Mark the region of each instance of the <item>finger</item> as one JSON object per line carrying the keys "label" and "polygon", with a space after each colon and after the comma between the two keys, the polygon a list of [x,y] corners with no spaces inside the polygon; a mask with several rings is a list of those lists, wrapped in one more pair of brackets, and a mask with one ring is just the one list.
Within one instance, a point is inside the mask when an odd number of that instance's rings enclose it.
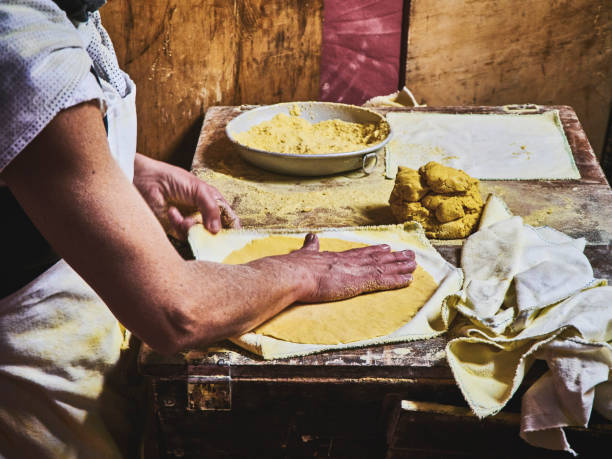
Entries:
{"label": "finger", "polygon": [[237,229],[241,228],[241,224],[239,218],[232,208],[219,191],[213,186],[207,184],[208,187],[218,206],[220,211],[220,215],[222,226],[226,228],[232,228]]}
{"label": "finger", "polygon": [[218,205],[220,210],[221,218],[221,222],[223,227],[237,229],[241,228],[240,220],[231,207],[224,199],[217,198]]}
{"label": "finger", "polygon": [[375,262],[383,264],[392,263],[411,263],[416,269],[416,261],[414,252],[411,250],[405,250],[403,251],[399,251],[387,253],[379,254],[375,256]]}
{"label": "finger", "polygon": [[385,276],[383,276],[383,280],[384,288],[393,289],[408,287],[413,280],[413,275],[409,273],[404,274],[400,274]]}
{"label": "finger", "polygon": [[409,286],[413,279],[413,275],[409,273],[404,274],[398,274],[380,275],[377,277],[375,282],[369,282],[365,283],[363,292],[368,292],[403,288]]}
{"label": "finger", "polygon": [[196,204],[202,215],[204,225],[208,231],[214,234],[218,232],[221,228],[221,212],[213,193],[210,193],[207,186],[202,182],[198,187],[196,193]]}
{"label": "finger", "polygon": [[308,233],[305,237],[304,243],[302,249],[303,250],[319,251],[319,240],[317,236],[313,233]]}
{"label": "finger", "polygon": [[196,222],[193,218],[191,224],[187,220],[180,212],[175,206],[169,206],[167,214],[171,229],[170,234],[180,240],[185,240],[187,235],[188,229]]}
{"label": "finger", "polygon": [[384,275],[405,274],[409,274],[413,273],[416,268],[416,263],[413,261],[408,261],[406,262],[396,262],[384,264],[377,265],[375,268],[377,272]]}
{"label": "finger", "polygon": [[374,255],[388,252],[391,250],[389,245],[384,244],[376,245],[355,248],[353,249],[348,249],[342,253],[358,255],[361,257],[366,257],[370,255]]}
{"label": "finger", "polygon": [[199,223],[203,223],[196,217],[198,216],[191,215],[189,216],[184,217],[183,221],[181,225],[181,229],[183,232],[185,240],[186,239],[189,232],[189,229],[193,226]]}

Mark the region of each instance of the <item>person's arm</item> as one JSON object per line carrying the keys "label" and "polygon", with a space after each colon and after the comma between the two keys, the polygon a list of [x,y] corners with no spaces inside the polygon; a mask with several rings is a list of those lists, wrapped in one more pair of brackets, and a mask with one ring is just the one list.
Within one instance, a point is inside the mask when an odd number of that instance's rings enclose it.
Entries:
{"label": "person's arm", "polygon": [[210,232],[217,233],[222,227],[240,228],[240,220],[218,190],[185,170],[167,163],[150,158],[137,152],[134,164],[134,184],[168,234],[178,239],[185,239],[189,228],[194,224],[201,221]]}
{"label": "person's arm", "polygon": [[153,213],[110,155],[100,112],[95,104],[85,103],[62,111],[0,174],[31,219],[55,249],[101,297],[119,320],[136,335],[160,353],[173,353],[185,348],[204,345],[246,332],[295,301],[323,301],[351,296],[367,291],[409,285],[415,265],[414,253],[407,251],[391,253],[387,246],[376,246],[339,253],[318,252],[317,237],[308,237],[304,248],[287,255],[264,258],[242,265],[226,265],[215,263],[183,260],[173,248]]}

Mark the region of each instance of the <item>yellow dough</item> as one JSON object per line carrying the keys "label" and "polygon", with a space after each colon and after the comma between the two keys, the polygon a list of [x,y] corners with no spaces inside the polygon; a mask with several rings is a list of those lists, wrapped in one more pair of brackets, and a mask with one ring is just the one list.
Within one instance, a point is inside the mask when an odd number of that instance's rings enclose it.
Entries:
{"label": "yellow dough", "polygon": [[[350,299],[332,302],[304,305],[300,304],[289,307],[254,330],[256,333],[291,342],[307,344],[333,344],[348,343],[387,335],[403,326],[411,319],[433,294],[437,288],[437,284],[430,274],[418,266],[414,273],[414,279],[410,286],[402,289],[364,294]],[[291,237],[274,235],[261,239],[257,239],[230,254],[223,262],[230,264],[240,264],[266,256],[286,254],[301,247],[304,239]],[[368,245],[360,243],[330,238],[320,240],[320,251],[342,251]]]}
{"label": "yellow dough", "polygon": [[431,161],[417,170],[399,166],[394,186],[389,200],[391,211],[398,222],[411,221],[418,221],[425,230],[427,237],[441,239],[455,239],[467,237],[476,228],[483,206],[482,198],[478,187],[479,181],[471,177],[462,170],[456,169]]}

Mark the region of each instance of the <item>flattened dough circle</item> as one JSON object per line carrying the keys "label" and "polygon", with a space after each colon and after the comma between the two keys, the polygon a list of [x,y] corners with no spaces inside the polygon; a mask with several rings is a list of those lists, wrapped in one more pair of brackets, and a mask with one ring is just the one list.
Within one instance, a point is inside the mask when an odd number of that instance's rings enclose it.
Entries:
{"label": "flattened dough circle", "polygon": [[[438,286],[430,274],[418,266],[414,273],[414,279],[410,286],[402,289],[371,293],[340,301],[314,304],[297,304],[289,307],[254,330],[254,332],[281,340],[297,343],[310,344],[332,344],[348,343],[387,335],[405,325],[418,311],[434,293]],[[264,256],[281,255],[301,248],[303,240],[299,238],[273,235],[265,238],[253,240],[244,247],[233,252],[223,262],[230,264],[242,264]],[[366,244],[324,237],[320,242],[320,250],[325,251],[343,251],[353,248],[366,246]]]}

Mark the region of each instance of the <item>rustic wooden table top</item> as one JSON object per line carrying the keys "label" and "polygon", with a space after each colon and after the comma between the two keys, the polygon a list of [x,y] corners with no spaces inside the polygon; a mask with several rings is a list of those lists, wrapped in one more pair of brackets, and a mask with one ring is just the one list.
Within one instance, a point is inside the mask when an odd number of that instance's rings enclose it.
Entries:
{"label": "rustic wooden table top", "polygon": [[[309,378],[379,378],[391,380],[413,378],[453,379],[446,361],[444,349],[449,338],[441,337],[431,340],[321,354],[280,360],[264,361],[230,344],[182,353],[171,357],[163,357],[144,345],[139,360],[141,371],[154,377],[162,377],[179,372],[186,374],[227,374],[231,369],[232,377],[266,378],[272,375],[277,379],[287,375]],[[559,111],[565,132],[581,176],[580,180],[512,181],[483,181],[481,185],[484,192],[493,192],[502,197],[513,214],[523,216],[526,222],[536,226],[548,225],[573,237],[585,237],[587,244],[585,252],[593,266],[597,278],[612,279],[610,240],[612,235],[612,192],[576,115],[571,107],[555,106],[551,107],[536,107],[536,111],[555,109]],[[234,150],[224,131],[227,122],[251,107],[212,107],[207,111],[191,169],[197,176],[206,177],[212,170],[226,174],[234,168],[241,177],[248,176],[251,166],[244,162]],[[508,113],[505,107],[419,107],[396,109],[380,109],[381,114],[391,111],[426,111],[448,113]],[[337,226],[337,216],[322,212],[306,213],[291,223],[310,228]],[[357,225],[393,223],[385,213],[359,213],[349,207],[346,211],[351,226]],[[454,265],[458,265],[461,245],[461,241],[432,241],[441,254]],[[242,220],[245,226],[278,227],[288,222],[279,221],[276,216],[264,214],[259,221]],[[229,200],[242,218],[241,210],[245,209],[239,197],[229,196]],[[274,180],[275,174],[264,173],[262,181]],[[314,189],[317,185],[310,180],[306,186]],[[213,182],[227,198],[226,190]],[[331,185],[323,179],[324,186]]]}

